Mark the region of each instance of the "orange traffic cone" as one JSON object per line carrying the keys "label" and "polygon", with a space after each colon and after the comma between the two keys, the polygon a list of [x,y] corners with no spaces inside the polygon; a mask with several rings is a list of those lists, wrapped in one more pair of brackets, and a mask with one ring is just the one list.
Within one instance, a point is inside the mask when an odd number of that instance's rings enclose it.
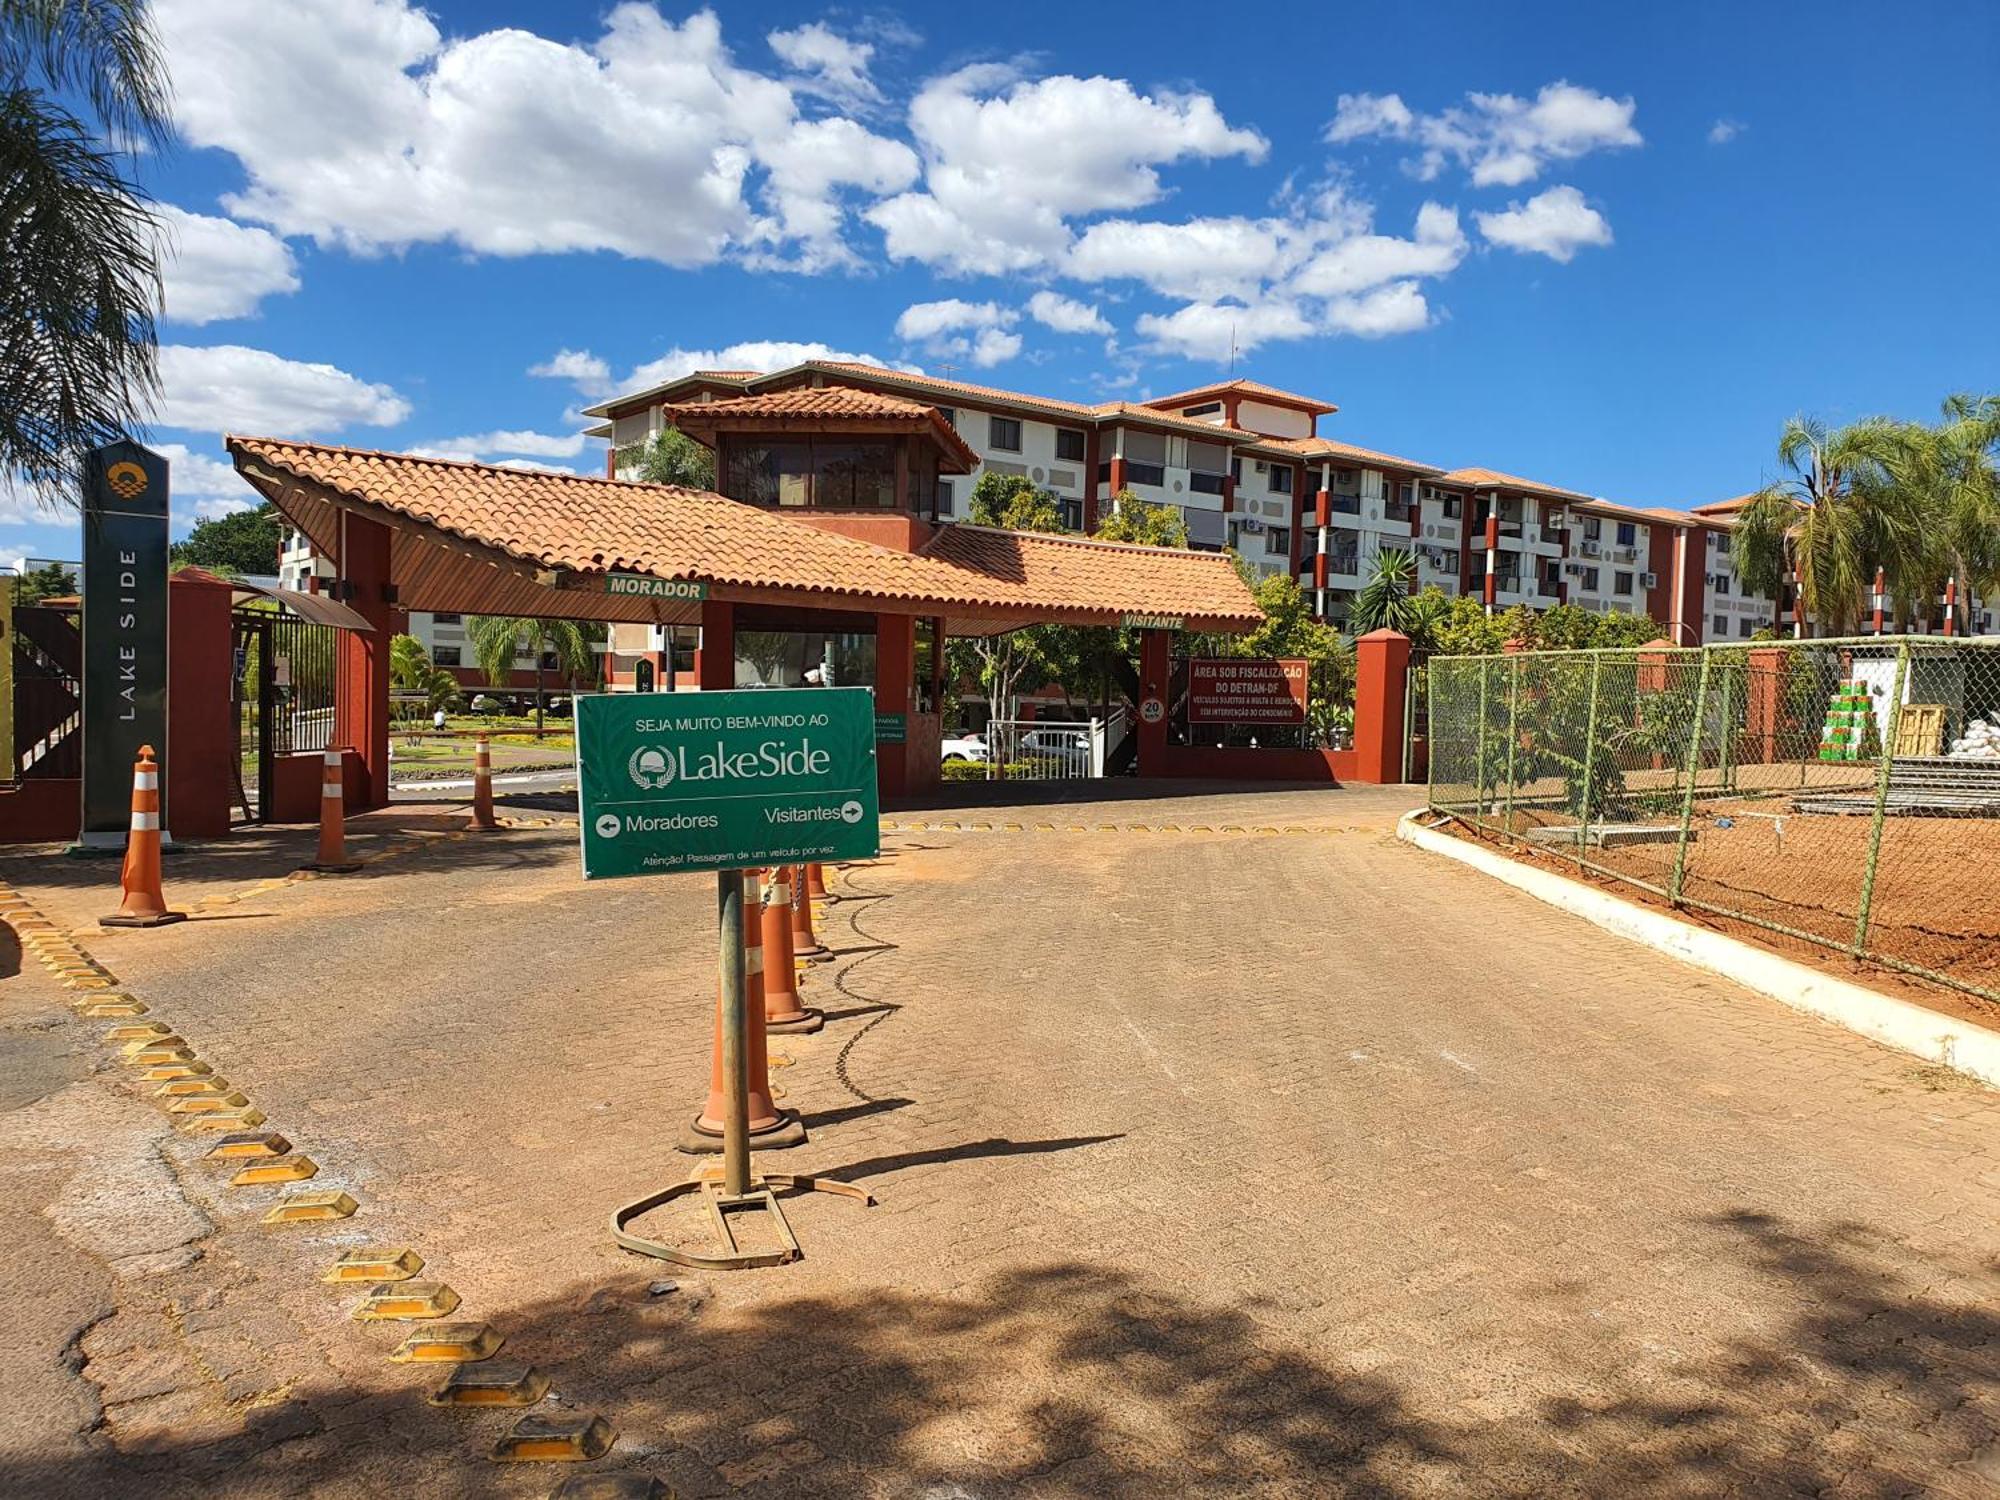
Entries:
{"label": "orange traffic cone", "polygon": [[824,1024],[823,1012],[804,1007],[797,989],[791,923],[793,872],[789,867],[773,871],[763,911],[765,1014],[767,1031],[784,1034],[802,1034],[820,1031]]}
{"label": "orange traffic cone", "polygon": [[[781,1149],[806,1142],[806,1132],[796,1112],[779,1109],[774,1103],[770,1084],[764,1008],[762,921],[750,896],[757,886],[756,872],[745,872],[745,1006],[748,1029],[748,1125],[752,1149]],[[718,992],[709,1092],[703,1109],[676,1143],[677,1149],[689,1154],[721,1153],[726,1109],[723,1055],[723,1015],[721,997]]]}
{"label": "orange traffic cone", "polygon": [[499,828],[494,814],[491,775],[490,737],[482,733],[476,737],[471,828],[475,830],[494,830]]}
{"label": "orange traffic cone", "polygon": [[812,863],[806,866],[807,874],[807,888],[809,896],[812,900],[830,903],[838,898],[830,893],[825,883],[822,864]]}
{"label": "orange traffic cone", "polygon": [[344,838],[343,752],[330,746],[324,753],[318,850],[316,858],[307,868],[322,873],[347,873],[359,869],[360,865],[346,858]]}
{"label": "orange traffic cone", "polygon": [[130,832],[121,874],[122,901],[118,913],[98,919],[104,927],[152,927],[185,920],[185,913],[167,910],[161,882],[161,837],[159,772],[151,745],[141,746],[134,771]]}
{"label": "orange traffic cone", "polygon": [[813,926],[810,900],[807,891],[806,866],[793,866],[791,874],[792,888],[791,930],[795,957],[810,962],[824,962],[831,959],[832,954],[816,937]]}

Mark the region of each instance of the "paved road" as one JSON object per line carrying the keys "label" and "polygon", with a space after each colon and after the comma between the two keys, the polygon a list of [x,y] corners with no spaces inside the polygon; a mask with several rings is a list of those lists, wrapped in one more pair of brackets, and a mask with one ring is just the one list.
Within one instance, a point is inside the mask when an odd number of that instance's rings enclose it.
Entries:
{"label": "paved road", "polygon": [[[791,1212],[809,1258],[787,1269],[648,1288],[661,1271],[608,1245],[607,1210],[686,1170],[665,1148],[703,1088],[712,984],[709,885],[692,877],[581,887],[569,828],[445,843],[355,877],[263,892],[217,919],[93,946],[364,1206],[346,1225],[274,1233],[163,1127],[156,1152],[201,1228],[195,1263],[108,1279],[86,1232],[69,1241],[116,1310],[91,1321],[75,1377],[104,1424],[0,1449],[0,1493],[297,1494],[542,1494],[550,1476],[490,1467],[481,1453],[507,1419],[428,1408],[422,1376],[382,1358],[398,1332],[356,1325],[315,1275],[339,1246],[407,1242],[577,1408],[604,1412],[621,1434],[611,1464],[663,1476],[685,1496],[1116,1497],[1260,1495],[1987,1495],[2000,1473],[1997,1097],[1618,941],[1389,838],[1393,794],[1318,793],[1200,801],[1201,822],[1313,833],[935,832],[893,835],[884,861],[845,872],[827,935],[841,957],[806,982],[831,1022],[819,1036],[779,1039],[776,1078],[814,1136],[782,1163],[863,1181],[882,1198],[873,1210],[812,1198]],[[13,1138],[42,1141],[96,1096],[129,1111],[127,1082],[96,1075],[55,1090],[66,1115]],[[1066,809],[1079,824],[1193,823],[1183,807]],[[44,1197],[62,1195],[62,1157],[37,1146]]]}

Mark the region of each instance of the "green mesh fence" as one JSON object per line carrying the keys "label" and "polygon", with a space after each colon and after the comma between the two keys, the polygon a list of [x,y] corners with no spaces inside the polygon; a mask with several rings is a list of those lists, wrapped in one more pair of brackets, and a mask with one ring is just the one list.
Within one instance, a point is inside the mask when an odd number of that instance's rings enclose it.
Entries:
{"label": "green mesh fence", "polygon": [[1431,807],[1506,841],[1641,889],[1670,904],[1753,925],[1784,940],[1834,949],[2000,1000],[2000,639],[1959,640],[1933,636],[1434,658],[1428,665]]}

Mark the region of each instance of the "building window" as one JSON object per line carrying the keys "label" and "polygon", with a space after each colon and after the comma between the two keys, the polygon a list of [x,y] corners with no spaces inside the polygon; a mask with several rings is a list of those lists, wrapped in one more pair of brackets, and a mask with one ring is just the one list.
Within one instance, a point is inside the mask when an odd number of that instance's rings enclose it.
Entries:
{"label": "building window", "polygon": [[1019,453],[1022,447],[1021,424],[1015,419],[991,415],[989,419],[989,447],[995,450]]}
{"label": "building window", "polygon": [[937,515],[942,518],[948,518],[954,515],[954,486],[951,480],[940,478],[937,481]]}
{"label": "building window", "polygon": [[1125,473],[1127,485],[1163,486],[1165,482],[1165,471],[1162,465],[1151,463],[1144,463],[1128,460]]}
{"label": "building window", "polygon": [[1222,412],[1222,405],[1219,401],[1206,403],[1183,409],[1180,415],[1191,418],[1197,418]]}
{"label": "building window", "polygon": [[1080,499],[1057,497],[1057,504],[1062,526],[1068,531],[1081,531],[1083,527],[1083,505]]}
{"label": "building window", "polygon": [[1293,487],[1293,471],[1289,466],[1271,465],[1268,475],[1268,488],[1272,493],[1291,494]]}
{"label": "building window", "polygon": [[887,442],[846,442],[815,439],[812,503],[816,508],[888,509],[895,506],[895,460],[893,446]]}
{"label": "building window", "polygon": [[1193,492],[1220,496],[1224,493],[1225,485],[1224,475],[1191,471],[1189,477],[1189,488]]}
{"label": "building window", "polygon": [[1055,454],[1058,460],[1073,462],[1082,462],[1085,458],[1085,434],[1081,431],[1069,429],[1058,429],[1056,433]]}
{"label": "building window", "polygon": [[1750,617],[1746,616],[1738,618],[1738,633],[1740,638],[1748,639],[1753,636],[1755,628],[1753,621]]}
{"label": "building window", "polygon": [[1731,539],[1727,534],[1715,533],[1712,538],[1719,553],[1724,556],[1729,555],[1731,548]]}
{"label": "building window", "polygon": [[1725,615],[1714,615],[1712,619],[1712,635],[1719,640],[1727,637],[1729,628],[1729,618]]}
{"label": "building window", "polygon": [[1713,591],[1718,596],[1727,596],[1730,592],[1730,580],[1728,575],[1717,573],[1714,578]]}
{"label": "building window", "polygon": [[956,430],[957,426],[957,413],[955,408],[945,407],[938,407],[936,410],[945,423]]}
{"label": "building window", "polygon": [[1634,523],[1628,522],[1618,522],[1617,527],[1617,546],[1632,546],[1636,544],[1636,527]]}
{"label": "building window", "polygon": [[439,667],[458,667],[462,665],[462,649],[456,646],[437,646],[432,653],[434,664]]}
{"label": "building window", "polygon": [[462,623],[462,616],[458,613],[434,613],[432,618],[435,625],[458,625]]}
{"label": "building window", "polygon": [[1602,527],[1601,519],[1596,517],[1586,517],[1584,525],[1584,534],[1586,539],[1594,541],[1601,537]]}
{"label": "building window", "polygon": [[1629,596],[1633,594],[1634,577],[1631,572],[1621,570],[1614,573],[1614,593],[1621,596]]}
{"label": "building window", "polygon": [[1442,515],[1448,519],[1458,519],[1462,513],[1462,498],[1455,495],[1445,495],[1442,499]]}
{"label": "building window", "polygon": [[1585,569],[1582,575],[1582,589],[1587,592],[1596,592],[1599,587],[1600,576],[1598,568],[1590,567]]}
{"label": "building window", "polygon": [[1291,533],[1289,527],[1270,527],[1265,534],[1265,550],[1268,555],[1288,557],[1291,549]]}

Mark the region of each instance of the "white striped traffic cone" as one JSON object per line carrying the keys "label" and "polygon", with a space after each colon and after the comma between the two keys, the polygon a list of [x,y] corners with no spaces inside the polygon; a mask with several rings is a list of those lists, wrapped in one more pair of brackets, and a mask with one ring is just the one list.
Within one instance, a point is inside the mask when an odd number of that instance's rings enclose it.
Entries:
{"label": "white striped traffic cone", "polygon": [[159,772],[151,745],[141,746],[134,771],[130,833],[121,874],[122,900],[118,913],[100,918],[100,925],[108,927],[153,927],[184,920],[185,913],[167,910],[161,882],[161,833]]}
{"label": "white striped traffic cone", "polygon": [[344,841],[343,751],[329,746],[324,753],[318,850],[316,858],[308,868],[320,873],[348,873],[360,869],[360,864],[347,860]]}

